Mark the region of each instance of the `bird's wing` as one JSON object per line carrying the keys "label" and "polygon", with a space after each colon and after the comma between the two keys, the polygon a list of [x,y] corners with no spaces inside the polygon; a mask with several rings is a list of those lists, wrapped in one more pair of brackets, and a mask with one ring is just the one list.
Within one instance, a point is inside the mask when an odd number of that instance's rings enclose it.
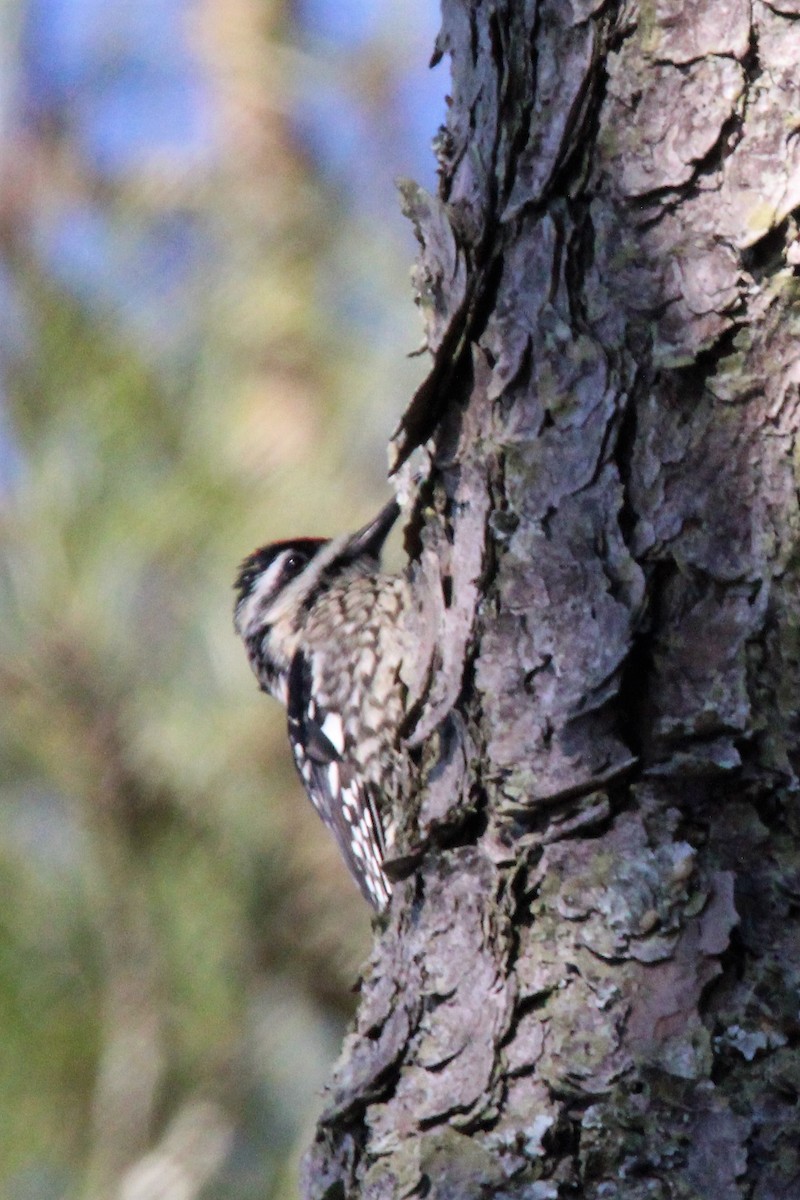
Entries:
{"label": "bird's wing", "polygon": [[289,737],[296,765],[308,794],[317,811],[334,836],[350,871],[367,900],[380,910],[387,904],[391,889],[383,870],[384,846],[383,830],[372,786],[360,778],[350,754],[341,714],[325,709],[315,697],[311,667],[303,651],[297,651],[290,667],[287,705]]}

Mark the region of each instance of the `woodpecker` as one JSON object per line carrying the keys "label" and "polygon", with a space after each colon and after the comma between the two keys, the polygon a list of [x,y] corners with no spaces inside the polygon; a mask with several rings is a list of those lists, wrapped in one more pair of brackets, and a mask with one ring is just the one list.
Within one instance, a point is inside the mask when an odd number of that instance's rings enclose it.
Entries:
{"label": "woodpecker", "polygon": [[382,572],[379,561],[383,545],[400,511],[393,500],[368,524],[355,533],[334,539],[306,538],[273,543],[253,552],[241,565],[236,582],[234,623],[261,689],[279,700],[287,709],[288,733],[296,765],[313,805],[334,836],[347,865],[366,899],[380,912],[388,903],[392,889],[383,866],[387,848],[393,842],[392,806],[410,784],[413,768],[400,734],[406,707],[406,689],[401,679],[402,660],[408,649],[404,618],[411,602],[406,578]]}

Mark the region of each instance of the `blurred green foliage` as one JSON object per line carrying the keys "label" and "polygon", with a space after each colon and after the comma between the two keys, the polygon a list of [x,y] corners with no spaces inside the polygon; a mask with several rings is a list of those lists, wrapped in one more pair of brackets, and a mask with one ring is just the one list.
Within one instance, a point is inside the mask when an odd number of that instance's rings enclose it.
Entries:
{"label": "blurred green foliage", "polygon": [[[92,1197],[258,1200],[296,1195],[294,1165],[353,1002],[352,986],[369,940],[369,915],[294,778],[281,713],[258,693],[231,629],[231,585],[238,561],[258,543],[297,532],[335,533],[362,522],[384,498],[385,440],[422,367],[401,357],[418,336],[414,313],[401,286],[408,264],[380,230],[353,229],[294,148],[270,96],[271,32],[286,19],[280,4],[247,11],[258,34],[245,70],[237,56],[238,107],[219,103],[229,134],[227,158],[205,177],[126,182],[106,195],[109,210],[122,225],[190,201],[220,253],[179,301],[193,306],[189,349],[169,361],[132,335],[118,312],[88,308],[57,288],[35,263],[27,214],[43,202],[68,204],[76,181],[63,175],[63,144],[28,145],[37,163],[26,204],[15,207],[1,234],[27,324],[27,343],[4,379],[20,468],[0,502],[0,1120],[0,1194],[15,1200]],[[337,297],[360,287],[383,291],[382,321],[396,321],[397,341],[366,343]],[[248,143],[234,117],[250,104],[267,115]]]}

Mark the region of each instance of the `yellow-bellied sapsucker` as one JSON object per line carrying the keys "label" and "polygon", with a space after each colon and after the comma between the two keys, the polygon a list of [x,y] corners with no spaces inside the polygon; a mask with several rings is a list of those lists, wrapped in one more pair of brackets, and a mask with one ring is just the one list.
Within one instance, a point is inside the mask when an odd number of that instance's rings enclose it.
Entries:
{"label": "yellow-bellied sapsucker", "polygon": [[356,533],[331,540],[308,538],[274,543],[256,551],[243,562],[236,582],[235,627],[244,642],[251,666],[263,690],[278,698],[287,708],[289,737],[297,767],[316,810],[333,833],[348,866],[365,897],[379,910],[387,905],[391,888],[383,867],[387,844],[392,844],[391,812],[393,803],[409,784],[412,768],[400,734],[405,713],[406,689],[401,679],[401,665],[407,649],[404,617],[409,605],[408,583],[403,577],[380,572],[381,549],[400,509],[391,501],[374,520]]}

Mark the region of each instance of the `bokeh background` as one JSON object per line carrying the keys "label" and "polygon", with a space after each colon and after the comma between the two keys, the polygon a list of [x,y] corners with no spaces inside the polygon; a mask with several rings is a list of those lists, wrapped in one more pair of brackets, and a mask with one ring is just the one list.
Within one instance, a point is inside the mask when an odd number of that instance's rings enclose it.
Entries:
{"label": "bokeh background", "polygon": [[386,441],[425,364],[407,357],[422,335],[408,282],[414,239],[401,214],[393,179],[405,175],[435,186],[431,140],[443,118],[447,68],[427,71],[439,14],[432,0],[0,0],[0,1196],[9,1200],[281,1200],[297,1195],[296,1169],[354,1001],[353,986],[369,943],[369,915],[295,780],[280,712],[258,692],[231,629],[232,582],[238,561],[258,543],[295,533],[335,534],[364,522],[385,498]]}

